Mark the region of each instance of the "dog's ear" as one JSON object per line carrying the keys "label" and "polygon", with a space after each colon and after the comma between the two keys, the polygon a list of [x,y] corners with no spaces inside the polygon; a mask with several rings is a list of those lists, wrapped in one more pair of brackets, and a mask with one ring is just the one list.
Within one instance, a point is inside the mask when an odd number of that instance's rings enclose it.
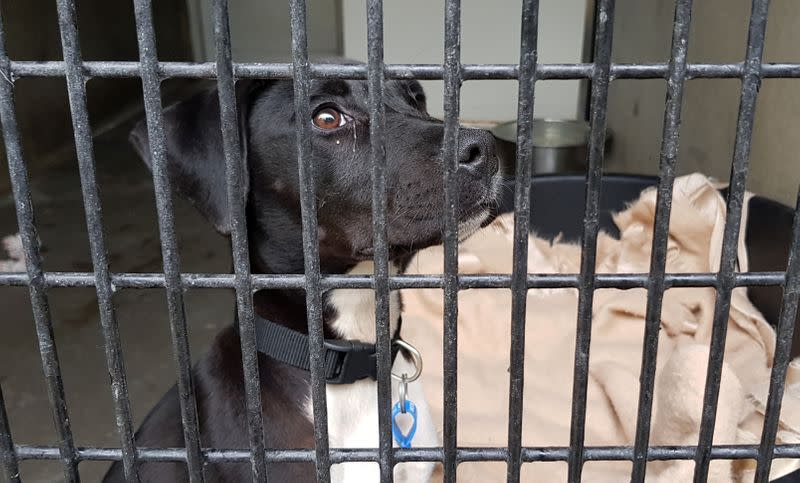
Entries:
{"label": "dog's ear", "polygon": [[[231,229],[230,214],[227,199],[224,152],[220,124],[220,112],[217,89],[211,89],[164,109],[163,116],[164,131],[166,139],[166,156],[169,176],[174,189],[193,204],[214,226],[221,234],[229,234]],[[247,163],[248,130],[247,121],[252,98],[257,90],[263,83],[256,81],[239,81],[236,86],[236,103],[240,136],[240,150],[245,169],[243,196],[247,197],[248,186]],[[129,140],[148,167],[152,169],[151,151],[146,123],[143,119],[131,131]]]}

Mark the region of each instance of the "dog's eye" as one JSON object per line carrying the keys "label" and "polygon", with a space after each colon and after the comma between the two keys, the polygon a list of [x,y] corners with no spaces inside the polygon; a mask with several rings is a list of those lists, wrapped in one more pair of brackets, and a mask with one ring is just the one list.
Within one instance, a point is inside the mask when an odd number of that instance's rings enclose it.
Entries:
{"label": "dog's eye", "polygon": [[317,111],[313,118],[313,124],[319,128],[329,130],[338,128],[345,125],[348,119],[345,115],[333,108],[329,107]]}

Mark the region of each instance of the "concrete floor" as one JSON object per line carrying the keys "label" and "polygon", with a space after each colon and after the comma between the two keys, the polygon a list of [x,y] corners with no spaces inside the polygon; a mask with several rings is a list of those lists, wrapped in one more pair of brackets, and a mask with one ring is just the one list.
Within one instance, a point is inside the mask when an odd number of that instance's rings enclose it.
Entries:
{"label": "concrete floor", "polygon": [[[94,288],[55,288],[48,291],[52,318],[75,442],[80,446],[119,447]],[[94,143],[109,258],[112,272],[158,272],[162,270],[154,196],[150,174],[126,142],[129,125],[123,125],[100,136]],[[19,444],[55,445],[56,440],[39,358],[27,287],[0,287],[0,306],[3,310],[0,327],[0,378],[15,441]],[[174,382],[176,373],[170,348],[170,335],[163,289],[146,290],[120,290],[113,296],[122,340],[134,421],[137,427],[151,407]],[[44,175],[31,180],[37,224],[44,247],[44,264],[47,271],[92,271],[76,160],[73,155],[52,164]],[[230,272],[230,259],[228,242],[216,233],[189,204],[176,197],[175,206],[182,272]],[[198,289],[187,292],[185,298],[193,360],[201,355],[218,330],[232,321],[233,293],[225,290]],[[27,482],[53,482],[62,480],[61,466],[55,462],[27,461],[21,463],[21,478]],[[7,194],[0,198],[0,237],[17,231],[13,199]],[[84,481],[98,481],[109,464],[102,462],[83,462],[79,468]]]}

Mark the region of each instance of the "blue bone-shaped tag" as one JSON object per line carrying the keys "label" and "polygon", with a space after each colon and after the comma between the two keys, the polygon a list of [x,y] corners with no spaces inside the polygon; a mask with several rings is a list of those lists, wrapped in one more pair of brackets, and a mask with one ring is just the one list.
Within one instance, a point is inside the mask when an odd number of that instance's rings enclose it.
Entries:
{"label": "blue bone-shaped tag", "polygon": [[412,423],[410,428],[406,434],[403,433],[397,422],[398,415],[402,412],[401,404],[399,401],[393,406],[392,417],[392,430],[395,441],[397,442],[400,448],[411,448],[411,443],[414,437],[417,427],[417,409],[414,403],[409,400],[405,400],[405,412],[410,415],[412,419]]}

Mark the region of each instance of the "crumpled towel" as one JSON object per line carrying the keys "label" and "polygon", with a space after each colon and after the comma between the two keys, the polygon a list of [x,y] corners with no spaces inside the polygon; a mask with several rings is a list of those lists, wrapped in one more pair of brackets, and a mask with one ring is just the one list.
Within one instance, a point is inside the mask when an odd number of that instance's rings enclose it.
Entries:
{"label": "crumpled towel", "polygon": [[[594,300],[585,442],[589,446],[631,445],[634,441],[646,303],[646,289],[597,289]],[[505,289],[471,289],[459,293],[458,444],[465,446],[505,446],[507,442],[511,294]],[[714,288],[672,288],[664,296],[658,354],[651,438],[652,445],[691,445],[697,443],[715,298]],[[523,431],[524,446],[568,446],[578,293],[576,289],[536,289],[528,292],[527,310]],[[733,291],[714,444],[755,444],[759,442],[775,340],[774,331],[750,302],[744,287]],[[705,175],[693,174],[675,181],[667,260],[667,273],[718,271],[726,203]],[[424,384],[429,405],[441,432],[442,410],[442,291],[437,289],[404,290],[404,337],[422,352],[424,359]],[[598,242],[597,273],[641,273],[648,272],[656,194],[651,188],[614,219],[622,234],[619,241],[601,232]],[[511,273],[513,216],[505,215],[460,245],[459,266],[460,273]],[[529,273],[579,273],[580,246],[529,237]],[[800,442],[800,362],[794,361],[789,370],[778,437],[779,444]],[[709,482],[753,481],[755,461],[712,461]],[[617,482],[630,480],[631,462],[589,462],[584,466],[584,481]],[[649,462],[648,482],[692,481],[693,461]],[[505,463],[461,463],[458,470],[459,482],[504,482]],[[523,464],[523,481],[566,481],[566,462]],[[420,252],[410,264],[409,273],[442,273],[442,247],[433,247]],[[772,479],[800,468],[800,461],[781,459],[773,462]],[[742,233],[738,251],[740,271],[747,271],[747,256]]]}

